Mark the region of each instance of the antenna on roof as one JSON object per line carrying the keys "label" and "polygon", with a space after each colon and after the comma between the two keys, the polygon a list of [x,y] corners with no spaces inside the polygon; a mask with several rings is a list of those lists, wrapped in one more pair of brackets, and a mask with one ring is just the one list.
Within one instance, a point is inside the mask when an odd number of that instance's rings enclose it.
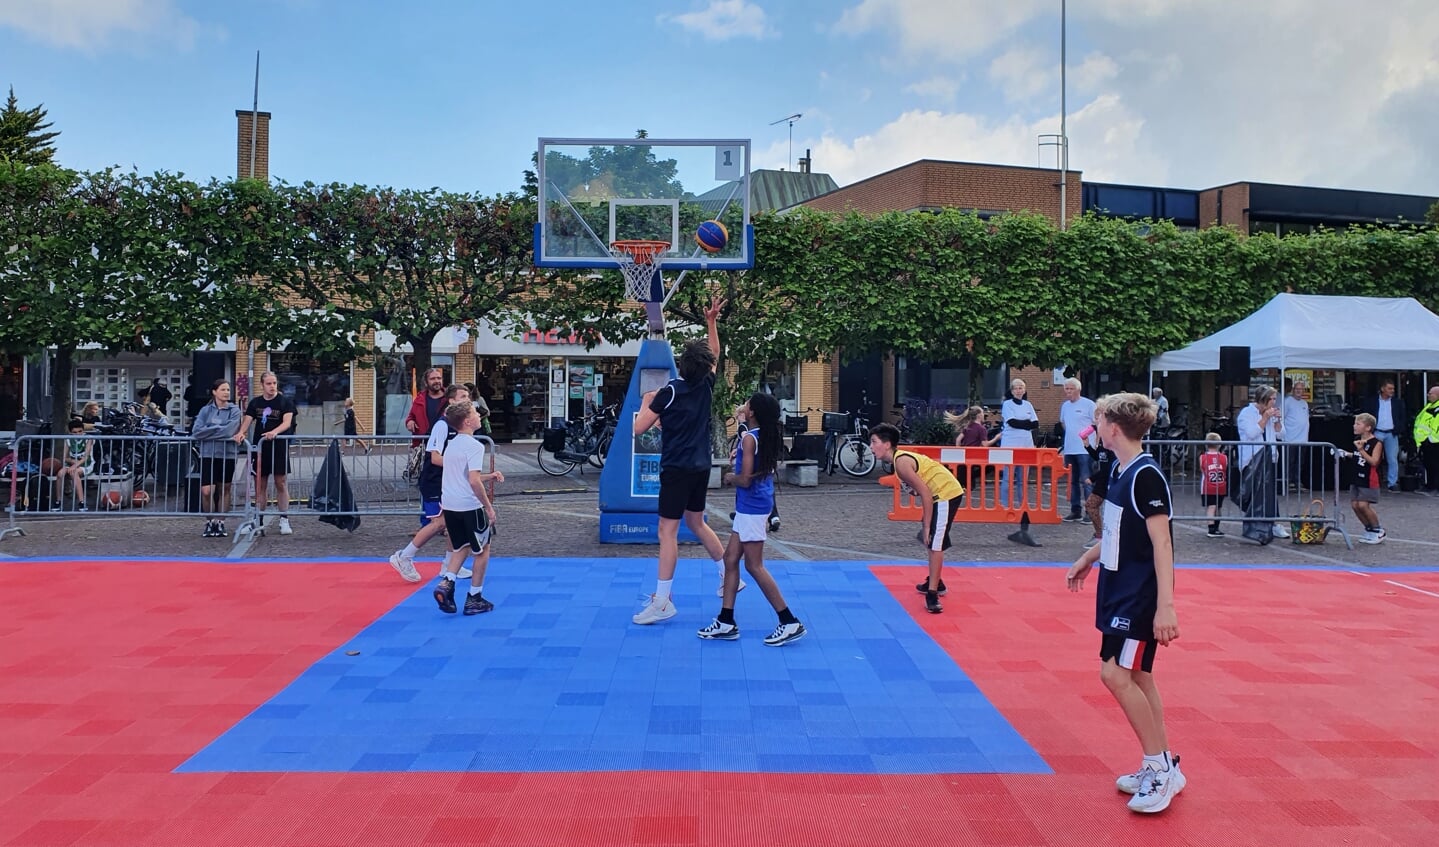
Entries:
{"label": "antenna on roof", "polygon": [[792,145],[793,127],[794,123],[802,117],[802,113],[796,113],[772,122],[769,125],[773,126],[784,122],[788,122],[789,136],[789,148],[787,156],[787,168],[792,168]]}

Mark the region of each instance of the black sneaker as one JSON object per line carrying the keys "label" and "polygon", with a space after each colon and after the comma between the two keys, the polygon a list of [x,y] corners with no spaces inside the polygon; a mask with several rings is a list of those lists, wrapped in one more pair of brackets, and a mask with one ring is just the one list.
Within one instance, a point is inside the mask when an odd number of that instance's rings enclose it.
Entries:
{"label": "black sneaker", "polygon": [[433,596],[437,603],[440,610],[445,613],[455,613],[457,609],[454,598],[455,592],[455,581],[442,578],[433,591]]}
{"label": "black sneaker", "polygon": [[1063,518],[1063,522],[1072,522],[1070,523],[1084,522],[1085,520],[1084,516],[1078,512],[1073,512]]}
{"label": "black sneaker", "polygon": [[926,607],[927,611],[933,614],[938,614],[942,612],[943,608],[938,598],[938,592],[926,592]]}
{"label": "black sneaker", "polygon": [[228,533],[224,521],[216,521],[215,537],[227,537]]}
{"label": "black sneaker", "polygon": [[212,520],[206,522],[205,528],[202,537],[210,538],[216,536],[216,522]]}
{"label": "black sneaker", "polygon": [[[916,587],[917,592],[922,593],[928,593],[928,579],[917,584]],[[938,595],[943,596],[947,594],[947,587],[942,578],[939,582]]]}
{"label": "black sneaker", "polygon": [[1216,538],[1225,537],[1225,533],[1216,527],[1208,529],[1207,536],[1211,538]]}
{"label": "black sneaker", "polygon": [[[490,601],[484,598],[482,594],[471,594],[466,597],[463,614],[467,616],[485,613],[493,610],[494,604]],[[453,601],[451,598],[451,608],[446,611],[453,611]],[[453,581],[449,583],[453,587]],[[440,608],[444,609],[443,604]]]}

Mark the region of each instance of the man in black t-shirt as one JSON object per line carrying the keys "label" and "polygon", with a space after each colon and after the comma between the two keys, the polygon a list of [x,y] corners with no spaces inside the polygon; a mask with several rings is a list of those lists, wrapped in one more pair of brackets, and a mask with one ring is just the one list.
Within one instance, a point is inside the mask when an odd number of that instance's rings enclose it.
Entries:
{"label": "man in black t-shirt", "polygon": [[262,393],[248,401],[244,416],[255,421],[250,441],[257,453],[258,467],[252,465],[252,473],[257,474],[256,501],[262,513],[268,501],[269,480],[273,477],[279,513],[279,531],[282,536],[293,532],[288,516],[289,498],[287,479],[289,470],[287,441],[277,440],[277,436],[293,434],[294,418],[297,410],[292,400],[279,392],[277,374],[267,370],[261,376]]}
{"label": "man in black t-shirt", "polygon": [[172,398],[172,394],[159,379],[153,379],[147,393],[147,402],[154,405],[160,415],[168,415],[167,407]]}
{"label": "man in black t-shirt", "polygon": [[1157,645],[1166,645],[1180,637],[1174,600],[1174,554],[1170,520],[1172,499],[1165,479],[1154,459],[1142,450],[1141,440],[1155,423],[1156,404],[1142,394],[1126,393],[1105,397],[1098,405],[1095,421],[1096,433],[1113,452],[1115,465],[1105,496],[1101,543],[1086,550],[1067,572],[1068,589],[1077,592],[1096,561],[1101,565],[1096,603],[1096,624],[1101,633],[1101,678],[1125,714],[1143,749],[1143,761],[1138,771],[1119,777],[1115,785],[1122,792],[1133,795],[1128,805],[1136,813],[1162,812],[1187,783],[1168,744],[1161,700],[1151,672]]}
{"label": "man in black t-shirt", "polygon": [[671,601],[672,582],[678,559],[678,528],[682,518],[721,569],[725,549],[715,533],[703,520],[712,458],[711,414],[716,365],[720,351],[717,318],[726,301],[716,297],[705,312],[707,340],[692,340],[684,346],[678,361],[679,377],[656,391],[645,394],[634,423],[633,435],[642,435],[658,423],[662,430],[658,536],[660,544],[657,587],[644,609],[631,618],[636,624],[651,624],[673,617],[677,609]]}

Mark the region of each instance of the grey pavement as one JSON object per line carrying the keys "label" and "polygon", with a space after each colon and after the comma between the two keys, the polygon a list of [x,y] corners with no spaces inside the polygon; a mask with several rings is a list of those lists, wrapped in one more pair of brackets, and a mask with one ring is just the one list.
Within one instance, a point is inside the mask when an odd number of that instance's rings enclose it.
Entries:
{"label": "grey pavement", "polygon": [[[0,540],[0,559],[48,556],[164,558],[185,557],[253,559],[347,559],[377,565],[405,543],[418,524],[415,516],[366,516],[353,534],[320,522],[313,511],[292,507],[293,536],[279,536],[271,513],[267,533],[257,538],[202,539],[202,517],[152,517],[139,510],[83,518],[71,515],[56,517],[23,513],[16,518],[27,535]],[[500,445],[496,465],[508,478],[497,486],[497,534],[493,553],[500,557],[652,557],[657,546],[598,543],[597,469],[577,469],[562,478],[540,473],[534,457],[535,444]],[[765,556],[771,560],[863,560],[922,564],[924,550],[915,542],[915,525],[887,520],[891,491],[877,484],[878,472],[868,478],[822,477],[818,488],[779,487],[782,529],[770,537]],[[1335,532],[1324,545],[1300,546],[1280,538],[1264,548],[1239,537],[1239,523],[1225,524],[1226,539],[1207,539],[1203,523],[1175,523],[1177,559],[1181,564],[1322,565],[1362,568],[1395,568],[1439,565],[1439,499],[1412,493],[1385,493],[1378,508],[1389,535],[1382,545],[1357,544],[1349,551]],[[1007,540],[1015,525],[956,523],[952,536],[956,545],[946,556],[952,562],[1069,562],[1079,555],[1091,532],[1088,524],[1033,525],[1032,535],[1042,546],[1034,549]],[[711,490],[709,518],[723,540],[727,536],[734,489]],[[420,555],[421,572],[432,576],[442,549],[435,541]],[[698,545],[681,545],[681,557],[705,558]],[[1195,511],[1182,493],[1177,493],[1179,510]],[[401,461],[390,455],[382,460],[398,467]],[[10,515],[0,515],[0,526],[8,525]]]}

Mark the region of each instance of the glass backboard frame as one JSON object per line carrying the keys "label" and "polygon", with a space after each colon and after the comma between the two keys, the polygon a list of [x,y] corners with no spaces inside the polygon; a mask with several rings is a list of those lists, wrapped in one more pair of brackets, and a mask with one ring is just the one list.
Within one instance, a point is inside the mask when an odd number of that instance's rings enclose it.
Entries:
{"label": "glass backboard frame", "polygon": [[[754,241],[750,204],[751,144],[749,139],[569,138],[539,138],[538,143],[539,216],[534,229],[534,254],[536,267],[618,269],[620,261],[608,253],[608,242],[624,238],[647,237],[670,241],[671,247],[658,263],[666,270],[741,270],[753,267]],[[685,197],[659,196],[634,197],[614,196],[609,201],[568,197],[554,175],[547,173],[547,153],[563,151],[572,157],[591,148],[710,148],[715,151],[714,180],[705,179],[692,159],[706,155],[699,149],[685,158],[691,166],[675,174],[682,181],[689,179]],[[681,209],[688,204],[721,208],[731,231],[729,244],[723,253],[709,254],[695,245],[692,221],[681,222]],[[657,224],[658,233],[627,233],[616,221],[617,210],[646,208],[663,217],[667,206],[670,210],[670,225]],[[722,179],[718,155],[737,147],[740,160],[734,179]],[[564,239],[551,236],[552,224],[568,219],[572,235]],[[595,214],[592,226],[578,210],[582,203],[608,207]],[[578,255],[573,247],[578,243],[586,254]],[[655,152],[664,159],[663,150]]]}

